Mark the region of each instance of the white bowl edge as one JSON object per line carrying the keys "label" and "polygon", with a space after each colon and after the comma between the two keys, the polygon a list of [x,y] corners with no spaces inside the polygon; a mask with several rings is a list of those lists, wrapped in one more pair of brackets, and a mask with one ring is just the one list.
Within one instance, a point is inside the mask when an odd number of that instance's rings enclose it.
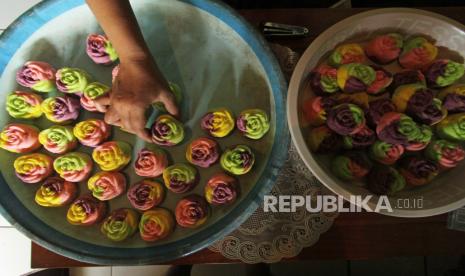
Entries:
{"label": "white bowl edge", "polygon": [[[359,13],[342,20],[327,29],[314,40],[312,42],[301,57],[292,75],[288,90],[287,103],[287,113],[288,123],[293,143],[294,143],[300,156],[306,165],[319,181],[323,183],[328,189],[354,204],[358,205],[358,202],[354,202],[350,200],[351,193],[333,181],[322,169],[313,157],[308,148],[300,129],[298,110],[298,98],[301,84],[306,72],[305,71],[306,66],[312,55],[318,48],[322,44],[338,31],[342,30],[348,23],[356,21],[362,18],[378,14],[393,13],[403,13],[421,15],[431,17],[437,19],[442,20],[455,27],[465,31],[465,26],[458,22],[445,16],[432,12],[422,10],[407,8],[386,8],[382,9],[377,9]],[[379,213],[386,215],[398,217],[424,217],[437,215],[449,212],[459,208],[465,205],[465,198],[436,208],[420,210],[410,210],[394,209],[393,212],[388,212],[382,209]],[[370,208],[374,209],[374,204],[370,202]]]}

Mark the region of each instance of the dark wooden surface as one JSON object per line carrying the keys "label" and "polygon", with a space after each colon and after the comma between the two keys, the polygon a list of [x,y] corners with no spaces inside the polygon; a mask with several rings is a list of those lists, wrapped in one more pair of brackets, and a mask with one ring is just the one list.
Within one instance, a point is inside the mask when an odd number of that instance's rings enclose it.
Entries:
{"label": "dark wooden surface", "polygon": [[[395,218],[371,213],[353,213],[351,214],[341,214],[336,220],[332,228],[326,233],[322,235],[316,244],[303,250],[301,254],[290,260],[327,259],[348,259],[352,260],[380,258],[396,256],[458,255],[465,254],[465,233],[446,229],[447,215],[443,215],[426,218],[414,219]],[[281,10],[244,10],[239,12],[255,26],[264,21],[270,21],[309,27],[310,33],[309,37],[302,39],[281,39],[272,41],[289,47],[299,52],[303,52],[314,38],[328,27],[346,17],[363,11],[366,9],[295,9]],[[32,268],[72,267],[89,265],[53,253],[33,243],[31,254],[31,264]],[[235,262],[225,258],[221,255],[206,249],[172,262],[174,264],[224,263]],[[429,10],[445,15],[460,22],[465,23],[465,7],[457,8],[433,8]]]}
{"label": "dark wooden surface", "polygon": [[[308,37],[303,39],[277,39],[273,41],[289,47],[298,52],[303,52],[314,39],[322,32],[334,24],[345,18],[358,13],[369,10],[366,8],[359,8],[355,9],[281,9],[259,10],[244,10],[240,12],[249,22],[256,26],[262,22],[269,21],[277,22],[287,24],[304,26],[308,28],[310,32]],[[421,8],[423,9],[438,13],[465,24],[465,7],[449,7],[445,8],[437,7],[432,8]]]}
{"label": "dark wooden surface", "polygon": [[[340,214],[329,231],[322,235],[316,244],[303,250],[301,254],[290,260],[329,259],[348,259],[353,260],[372,259],[401,256],[456,255],[465,254],[465,233],[446,229],[446,223],[447,215],[443,215],[426,218],[411,219],[397,218],[371,213],[346,213]],[[57,255],[33,243],[31,264],[32,268],[55,267],[66,267],[85,266],[89,265]],[[206,249],[177,260],[172,264],[226,263],[235,262],[225,258],[221,255]]]}

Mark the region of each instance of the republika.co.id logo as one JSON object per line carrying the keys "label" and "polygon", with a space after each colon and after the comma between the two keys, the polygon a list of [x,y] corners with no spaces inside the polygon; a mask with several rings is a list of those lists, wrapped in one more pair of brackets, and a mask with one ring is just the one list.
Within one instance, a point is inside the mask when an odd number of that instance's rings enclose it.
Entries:
{"label": "republika.co.id logo", "polygon": [[[370,195],[366,196],[350,196],[350,202],[354,204],[344,206],[344,199],[342,196],[330,195],[307,196],[295,195],[279,195],[281,196],[266,195],[264,198],[264,212],[282,212],[287,213],[292,212],[296,212],[298,208],[304,208],[309,212],[361,212],[364,210],[370,212],[381,212],[379,211],[393,212],[393,208],[387,196],[379,196],[377,200],[373,199],[375,204],[368,204],[374,197]],[[399,208],[406,208],[404,200],[400,202],[398,200],[394,207]],[[422,199],[416,199],[415,208],[422,208]]]}

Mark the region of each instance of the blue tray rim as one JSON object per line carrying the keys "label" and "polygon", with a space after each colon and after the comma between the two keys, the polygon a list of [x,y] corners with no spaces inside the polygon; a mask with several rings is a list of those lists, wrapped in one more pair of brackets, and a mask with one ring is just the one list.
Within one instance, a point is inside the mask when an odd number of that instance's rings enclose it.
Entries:
{"label": "blue tray rim", "polygon": [[[105,265],[135,265],[165,262],[191,254],[204,248],[231,232],[246,220],[260,205],[264,196],[270,192],[277,177],[280,168],[287,158],[290,137],[287,124],[284,97],[287,86],[278,63],[265,39],[235,11],[227,5],[216,0],[177,0],[190,4],[215,16],[236,31],[250,46],[260,61],[266,73],[271,86],[275,104],[276,124],[275,139],[270,156],[263,173],[254,187],[237,207],[231,210],[229,214],[208,227],[191,236],[170,243],[142,248],[123,248],[102,246],[96,245],[72,238],[55,230],[40,220],[27,210],[15,196],[0,173],[0,213],[15,227],[38,244],[61,255],[84,262]],[[85,0],[45,0],[28,10],[10,25],[0,36],[0,76],[16,51],[35,31],[46,23],[64,12],[84,4]]]}

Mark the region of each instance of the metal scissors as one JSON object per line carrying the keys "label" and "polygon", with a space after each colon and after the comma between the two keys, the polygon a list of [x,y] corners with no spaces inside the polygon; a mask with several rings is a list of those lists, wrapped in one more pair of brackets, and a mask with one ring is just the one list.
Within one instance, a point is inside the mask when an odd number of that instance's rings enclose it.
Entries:
{"label": "metal scissors", "polygon": [[271,22],[265,22],[261,24],[262,29],[262,33],[267,37],[275,36],[286,37],[303,37],[308,35],[309,33],[309,29],[305,27],[283,24]]}

